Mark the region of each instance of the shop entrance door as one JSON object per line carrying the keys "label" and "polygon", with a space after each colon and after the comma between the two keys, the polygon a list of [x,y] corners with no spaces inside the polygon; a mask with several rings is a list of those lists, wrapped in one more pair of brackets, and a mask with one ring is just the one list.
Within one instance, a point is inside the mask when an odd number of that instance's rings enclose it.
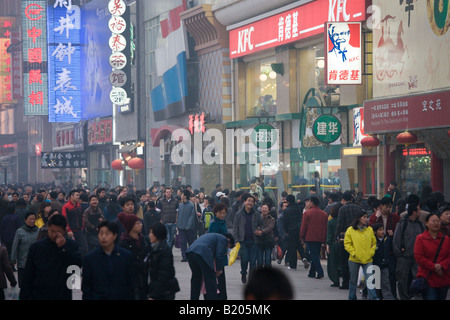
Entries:
{"label": "shop entrance door", "polygon": [[377,160],[376,156],[372,157],[364,157],[363,160],[363,166],[364,170],[363,177],[363,193],[366,195],[377,195],[377,179],[376,181],[377,174],[376,176],[377,168]]}

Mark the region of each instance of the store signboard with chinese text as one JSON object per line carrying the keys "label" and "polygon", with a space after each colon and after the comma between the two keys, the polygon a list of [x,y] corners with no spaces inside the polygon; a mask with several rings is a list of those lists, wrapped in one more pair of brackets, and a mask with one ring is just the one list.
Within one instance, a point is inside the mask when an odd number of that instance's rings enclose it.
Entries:
{"label": "store signboard with chinese text", "polygon": [[340,121],[335,116],[331,115],[320,115],[315,121],[312,128],[315,138],[319,141],[323,143],[329,144],[335,142],[340,136],[342,132],[342,127]]}
{"label": "store signboard with chinese text", "polygon": [[88,122],[87,137],[87,142],[89,146],[103,144],[112,142],[112,118],[107,118],[105,119],[93,119]]}
{"label": "store signboard with chinese text", "polygon": [[47,0],[24,0],[21,2],[23,51],[23,86],[24,108],[24,115],[48,115],[48,97],[47,42]]}
{"label": "store signboard with chinese text", "polygon": [[417,95],[410,95],[397,98],[378,100],[364,101],[364,113],[365,133],[378,133],[397,132],[407,130],[412,130],[432,128],[439,128],[450,127],[450,90]]}
{"label": "store signboard with chinese text", "polygon": [[328,21],[331,22],[343,21],[347,22],[354,21],[362,21],[366,19],[366,1],[360,0],[347,1],[337,0],[317,0],[273,16],[230,30],[229,34],[230,42],[230,58],[233,59],[257,52],[263,50],[279,46],[320,34],[324,33],[324,23]]}
{"label": "store signboard with chinese text", "polygon": [[204,113],[200,113],[202,114],[189,115],[189,130],[192,136],[195,133],[205,133],[205,115]]}
{"label": "store signboard with chinese text", "polygon": [[85,152],[76,151],[74,152],[42,152],[41,165],[41,169],[50,169],[71,168],[87,168],[87,157]]}
{"label": "store signboard with chinese text", "polygon": [[361,23],[357,22],[348,23],[346,22],[328,22],[326,25],[326,46],[327,50],[326,59],[326,83],[329,85],[357,85],[362,83],[362,42]]}
{"label": "store signboard with chinese text", "polygon": [[81,44],[80,38],[81,26],[81,11],[75,0],[71,0],[68,5],[67,2],[55,1],[49,1],[48,12],[48,41],[49,97],[49,122],[80,122],[82,111],[81,94]]}
{"label": "store signboard with chinese text", "polygon": [[15,17],[0,17],[0,104],[14,103],[13,93],[12,88],[13,79],[12,58],[11,51],[8,50],[12,42],[12,33],[15,28]]}

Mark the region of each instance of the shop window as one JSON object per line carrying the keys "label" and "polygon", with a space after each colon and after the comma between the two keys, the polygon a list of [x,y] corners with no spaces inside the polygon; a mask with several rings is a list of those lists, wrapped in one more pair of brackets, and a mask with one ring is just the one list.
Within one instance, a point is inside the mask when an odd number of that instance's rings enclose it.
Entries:
{"label": "shop window", "polygon": [[339,85],[325,85],[325,61],[324,44],[316,44],[299,50],[298,60],[299,62],[299,73],[300,97],[302,100],[311,88],[316,88],[321,93],[325,106],[332,107],[340,105],[340,100]]}
{"label": "shop window", "polygon": [[341,169],[341,159],[332,159],[334,160],[302,162],[293,162],[291,166],[292,178],[294,194],[298,194],[298,197],[302,199],[306,198],[309,193],[310,187],[319,187],[318,193],[322,194],[325,191],[332,191],[340,189],[339,169]]}
{"label": "shop window", "polygon": [[425,144],[414,144],[406,147],[402,145],[397,147],[397,159],[400,166],[400,181],[397,181],[403,194],[421,194],[424,186],[431,185],[431,152],[426,148]]}
{"label": "shop window", "polygon": [[277,97],[276,82],[277,74],[272,69],[271,64],[276,63],[275,59],[268,59],[264,60],[260,60],[247,63],[246,74],[246,93],[247,117],[261,117],[275,115],[276,113],[276,102]]}

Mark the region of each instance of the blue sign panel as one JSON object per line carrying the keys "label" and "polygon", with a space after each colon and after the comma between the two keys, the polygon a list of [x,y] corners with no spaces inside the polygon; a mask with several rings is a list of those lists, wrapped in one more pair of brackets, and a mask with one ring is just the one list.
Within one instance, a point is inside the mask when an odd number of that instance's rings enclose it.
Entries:
{"label": "blue sign panel", "polygon": [[81,59],[83,68],[81,68],[82,86],[83,95],[82,100],[83,113],[81,118],[84,120],[109,116],[112,116],[113,107],[109,98],[109,94],[112,88],[110,80],[111,67],[109,63],[109,57],[111,53],[108,42],[111,35],[108,25],[111,15],[108,10],[108,4],[109,0],[93,0],[82,7],[81,54]]}
{"label": "blue sign panel", "polygon": [[81,49],[80,45],[81,23],[81,11],[79,6],[75,4],[75,1],[58,1],[49,1],[48,12],[48,65],[49,99],[49,122],[79,122],[82,118],[81,88]]}

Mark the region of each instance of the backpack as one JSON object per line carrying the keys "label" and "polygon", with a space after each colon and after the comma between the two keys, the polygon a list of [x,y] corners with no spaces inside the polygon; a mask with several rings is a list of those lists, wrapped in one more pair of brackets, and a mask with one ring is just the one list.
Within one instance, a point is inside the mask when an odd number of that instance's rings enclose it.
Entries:
{"label": "backpack", "polygon": [[209,229],[210,224],[214,216],[212,212],[210,211],[206,211],[208,212],[204,212],[204,221],[205,229]]}

